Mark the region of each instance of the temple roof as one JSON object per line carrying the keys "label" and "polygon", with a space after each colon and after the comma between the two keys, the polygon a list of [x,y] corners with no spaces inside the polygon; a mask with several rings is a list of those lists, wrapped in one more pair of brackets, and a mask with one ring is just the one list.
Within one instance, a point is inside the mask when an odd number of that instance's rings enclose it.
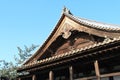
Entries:
{"label": "temple roof", "polygon": [[[29,57],[31,58],[27,60],[21,68],[27,68],[28,66],[32,66],[36,64],[39,64],[49,62],[49,61],[57,59],[62,57],[70,55],[76,53],[76,51],[80,52],[84,50],[90,49],[95,47],[104,45],[112,42],[120,40],[120,26],[118,25],[109,24],[100,22],[98,22],[91,20],[86,19],[77,17],[72,14],[67,8],[64,8],[62,14],[61,18],[60,19],[55,27],[55,28],[52,32],[48,38],[44,43],[32,57]],[[45,46],[49,41],[54,34],[58,28],[58,24],[59,26],[61,22],[65,16],[78,23],[79,24],[84,25],[90,28],[103,31],[107,32],[105,31],[112,33],[112,32],[116,34],[117,32],[117,36],[112,36],[113,39],[111,40],[106,41],[106,42],[104,41],[100,43],[86,47],[84,49],[82,48],[83,49],[78,49],[74,51],[66,53],[61,55],[55,56],[41,60],[36,62],[36,60],[34,63],[30,63],[28,62],[39,54],[41,54],[42,48],[46,47]],[[107,34],[106,35],[107,37]]]}

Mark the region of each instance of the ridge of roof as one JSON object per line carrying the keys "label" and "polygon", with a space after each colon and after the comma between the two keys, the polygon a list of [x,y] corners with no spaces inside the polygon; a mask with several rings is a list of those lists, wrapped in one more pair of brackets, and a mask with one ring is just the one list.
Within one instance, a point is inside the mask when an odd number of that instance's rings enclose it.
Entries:
{"label": "ridge of roof", "polygon": [[74,20],[79,23],[90,27],[103,30],[110,31],[119,31],[120,33],[120,25],[109,24],[107,23],[99,22],[92,20],[87,19],[74,16],[70,11],[68,12],[64,11],[63,14]]}
{"label": "ridge of roof", "polygon": [[87,47],[73,50],[70,51],[59,55],[54,56],[44,59],[31,63],[28,63],[30,64],[20,66],[18,69],[24,69],[28,67],[33,66],[37,64],[39,64],[48,63],[48,62],[62,58],[70,56],[77,54],[79,54],[84,51],[87,50],[92,49],[96,47],[98,47],[111,43],[118,41],[120,41],[120,37],[116,38],[112,39],[114,40],[108,39],[106,39],[102,42],[97,43],[99,44],[94,43],[96,44],[88,46]]}

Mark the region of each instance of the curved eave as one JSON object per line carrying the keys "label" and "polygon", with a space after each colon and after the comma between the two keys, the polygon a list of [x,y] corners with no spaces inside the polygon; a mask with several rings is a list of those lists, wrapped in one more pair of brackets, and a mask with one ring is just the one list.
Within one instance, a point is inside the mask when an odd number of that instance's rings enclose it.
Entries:
{"label": "curved eave", "polygon": [[77,17],[70,14],[64,13],[64,15],[65,15],[71,19],[78,23],[89,27],[92,28],[96,29],[101,30],[112,32],[119,32],[120,34],[120,26],[118,25],[109,24],[100,22],[98,22],[91,20],[86,19]]}

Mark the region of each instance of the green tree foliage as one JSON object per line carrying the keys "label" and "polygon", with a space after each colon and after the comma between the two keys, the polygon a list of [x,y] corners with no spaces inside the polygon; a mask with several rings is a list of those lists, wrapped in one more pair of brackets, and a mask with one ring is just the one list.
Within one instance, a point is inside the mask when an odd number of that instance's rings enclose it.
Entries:
{"label": "green tree foliage", "polygon": [[14,79],[12,80],[17,80],[15,78],[17,77],[17,73],[16,70],[18,66],[19,66],[27,59],[31,56],[33,51],[39,46],[37,45],[32,44],[30,47],[24,46],[24,49],[23,49],[19,47],[17,47],[18,51],[18,54],[14,56],[15,62],[16,63],[10,62],[8,62],[4,60],[0,60],[0,76],[8,77],[10,80]]}
{"label": "green tree foliage", "polygon": [[15,79],[16,75],[17,77],[16,72],[17,66],[15,66],[12,62],[8,62],[4,60],[1,61],[1,66],[2,66],[0,70],[0,75],[6,77],[10,78],[11,79]]}
{"label": "green tree foliage", "polygon": [[24,49],[22,49],[19,47],[17,47],[18,51],[18,55],[15,55],[14,58],[17,63],[15,64],[20,65],[33,54],[30,53],[36,49],[37,46],[38,48],[38,45],[35,45],[33,44],[28,48],[25,44]]}

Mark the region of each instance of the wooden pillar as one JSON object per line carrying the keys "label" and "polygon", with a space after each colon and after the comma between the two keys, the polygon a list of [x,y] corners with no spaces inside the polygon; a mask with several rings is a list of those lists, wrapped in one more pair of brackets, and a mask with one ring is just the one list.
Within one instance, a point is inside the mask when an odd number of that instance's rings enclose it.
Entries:
{"label": "wooden pillar", "polygon": [[113,76],[111,76],[110,75],[109,80],[114,80]]}
{"label": "wooden pillar", "polygon": [[73,67],[71,65],[69,68],[69,76],[70,80],[73,80]]}
{"label": "wooden pillar", "polygon": [[[113,70],[113,67],[106,66],[108,67],[106,69],[109,73],[109,71]],[[109,76],[109,80],[114,80],[113,76]]]}
{"label": "wooden pillar", "polygon": [[53,71],[50,71],[49,74],[49,80],[54,80],[54,75]]}
{"label": "wooden pillar", "polygon": [[33,75],[32,78],[32,80],[36,80],[36,75]]}
{"label": "wooden pillar", "polygon": [[99,67],[97,59],[94,63],[95,71],[97,78],[97,80],[100,80],[100,74]]}
{"label": "wooden pillar", "polygon": [[18,78],[18,80],[21,80],[21,78]]}

